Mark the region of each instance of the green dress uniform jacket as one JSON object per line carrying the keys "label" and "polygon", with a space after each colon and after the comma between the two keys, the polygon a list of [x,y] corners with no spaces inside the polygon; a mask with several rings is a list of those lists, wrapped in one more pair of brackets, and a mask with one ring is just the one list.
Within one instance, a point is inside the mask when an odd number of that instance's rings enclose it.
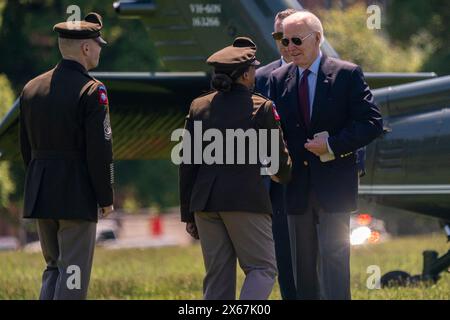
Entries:
{"label": "green dress uniform jacket", "polygon": [[20,98],[20,140],[22,156],[26,169],[24,204],[24,218],[60,219],[77,219],[97,221],[99,207],[105,207],[113,204],[113,192],[114,174],[112,144],[112,134],[109,116],[109,104],[106,89],[102,83],[90,76],[85,68],[77,62],[63,59],[55,68],[30,81],[24,88]]}
{"label": "green dress uniform jacket", "polygon": [[[261,163],[253,164],[248,162],[249,146],[246,144],[246,164],[240,164],[230,164],[190,164],[182,163],[179,168],[180,188],[181,220],[185,222],[194,222],[194,212],[208,212],[241,211],[258,213],[271,214],[272,210],[269,194],[260,171]],[[278,116],[272,102],[264,97],[253,93],[247,88],[240,84],[234,84],[230,92],[214,92],[201,96],[192,102],[186,121],[185,128],[194,139],[194,121],[202,121],[203,132],[211,128],[220,130],[225,138],[226,129],[257,129],[272,129],[279,130],[279,171],[275,176],[282,182],[287,182],[290,177],[291,163],[289,155],[285,146],[278,120]],[[227,156],[225,149],[223,154],[224,161]]]}

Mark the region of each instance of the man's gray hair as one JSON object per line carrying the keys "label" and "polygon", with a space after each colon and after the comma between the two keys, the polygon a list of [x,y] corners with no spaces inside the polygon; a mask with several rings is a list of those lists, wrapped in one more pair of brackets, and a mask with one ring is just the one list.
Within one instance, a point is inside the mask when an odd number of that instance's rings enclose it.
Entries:
{"label": "man's gray hair", "polygon": [[275,18],[275,21],[280,20],[282,21],[289,16],[299,11],[290,8],[279,12],[278,12]]}
{"label": "man's gray hair", "polygon": [[317,16],[310,12],[306,10],[301,10],[303,11],[298,11],[293,14],[289,15],[288,17],[283,20],[283,26],[287,24],[288,23],[298,23],[303,22],[307,24],[313,31],[320,33],[320,43],[321,45],[324,41],[324,33],[322,24],[320,20]]}

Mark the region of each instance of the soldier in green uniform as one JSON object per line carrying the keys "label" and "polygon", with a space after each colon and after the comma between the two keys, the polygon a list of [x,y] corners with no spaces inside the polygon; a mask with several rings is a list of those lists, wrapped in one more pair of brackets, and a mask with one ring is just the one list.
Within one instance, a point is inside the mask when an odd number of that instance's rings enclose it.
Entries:
{"label": "soldier in green uniform", "polygon": [[[192,236],[200,239],[206,271],[203,286],[204,299],[219,299],[230,300],[235,299],[236,289],[236,259],[246,275],[239,299],[267,299],[271,293],[277,273],[271,225],[271,216],[272,210],[268,191],[264,184],[261,169],[263,163],[238,162],[228,163],[230,155],[227,150],[223,153],[223,160],[212,164],[189,162],[180,164],[180,188],[181,220],[186,223],[187,232]],[[281,134],[278,115],[272,102],[263,96],[252,93],[255,81],[255,68],[259,63],[256,59],[256,45],[248,38],[237,38],[232,45],[217,52],[210,57],[207,62],[214,67],[215,74],[212,80],[213,91],[198,98],[193,101],[185,125],[185,135],[194,136],[196,124],[201,123],[204,129],[215,129],[226,135],[227,130],[275,130],[278,134],[278,147],[276,151],[279,170],[273,175],[273,179],[285,183],[289,179],[291,166],[290,159]],[[195,153],[203,154],[204,146],[196,147],[191,144],[191,156],[195,159]],[[245,144],[245,153],[251,158],[251,152],[256,152],[252,145]],[[235,158],[236,153],[230,157]]]}
{"label": "soldier in green uniform", "polygon": [[20,135],[21,151],[26,170],[24,205],[24,217],[36,219],[42,250],[47,266],[43,274],[40,299],[85,299],[87,295],[96,237],[96,224],[99,216],[105,216],[113,211],[113,169],[112,134],[109,116],[109,103],[105,86],[88,74],[88,70],[95,68],[98,64],[102,46],[107,43],[101,38],[102,17],[95,13],[89,13],[83,21],[63,22],[54,26],[54,30],[59,34],[58,45],[63,58],[55,68],[37,77],[26,84],[20,96]]}

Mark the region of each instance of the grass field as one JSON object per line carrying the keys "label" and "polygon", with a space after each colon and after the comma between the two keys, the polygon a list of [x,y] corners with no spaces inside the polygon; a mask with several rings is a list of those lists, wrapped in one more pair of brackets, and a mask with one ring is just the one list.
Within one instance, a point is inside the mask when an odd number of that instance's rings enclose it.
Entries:
{"label": "grass field", "polygon": [[[170,248],[135,250],[113,250],[97,249],[95,257],[89,295],[89,299],[201,299],[202,287],[202,280],[204,272],[200,248],[197,244],[186,248]],[[352,277],[352,299],[441,299],[450,300],[450,273],[444,273],[437,285],[390,289],[368,290],[366,286],[367,276],[367,267],[371,265],[379,265],[382,274],[393,269],[402,269],[412,274],[420,274],[422,266],[422,250],[433,249],[438,251],[440,255],[446,252],[448,248],[443,235],[438,235],[396,239],[382,244],[353,248],[351,265]],[[40,253],[33,254],[20,252],[2,252],[0,256],[0,299],[36,299],[39,291],[41,273],[44,267],[43,259]],[[281,299],[277,285],[272,292],[271,299]],[[244,275],[239,271],[239,288]]]}

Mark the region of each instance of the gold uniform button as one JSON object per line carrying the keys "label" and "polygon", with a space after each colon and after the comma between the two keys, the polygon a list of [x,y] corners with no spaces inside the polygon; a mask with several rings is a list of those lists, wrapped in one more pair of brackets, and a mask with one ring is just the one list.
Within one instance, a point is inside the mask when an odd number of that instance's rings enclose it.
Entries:
{"label": "gold uniform button", "polygon": [[305,166],[308,166],[308,162],[306,161],[303,162]]}

